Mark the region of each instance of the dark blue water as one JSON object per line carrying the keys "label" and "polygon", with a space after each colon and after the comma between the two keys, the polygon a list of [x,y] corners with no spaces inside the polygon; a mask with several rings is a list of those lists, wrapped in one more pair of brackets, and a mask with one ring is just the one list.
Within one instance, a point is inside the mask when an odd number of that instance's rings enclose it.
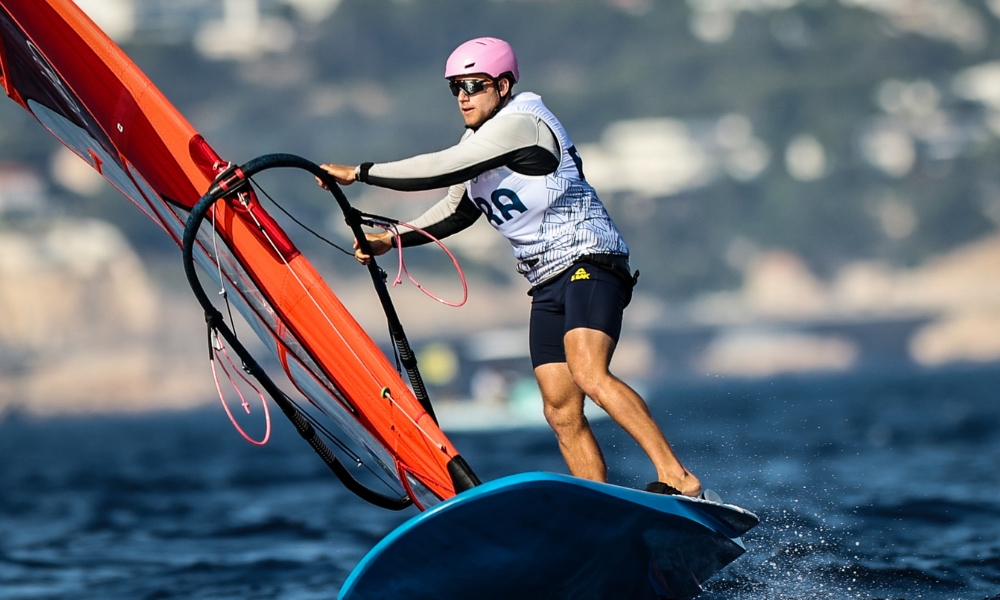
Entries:
{"label": "dark blue water", "polygon": [[[763,522],[745,538],[750,551],[707,585],[706,599],[1000,599],[1000,369],[979,369],[930,373],[886,374],[748,382],[714,379],[661,389],[652,394],[652,409],[684,461],[727,500],[757,511]],[[286,423],[278,423],[272,442],[262,449],[248,445],[233,430],[221,410],[133,417],[39,420],[10,416],[0,426],[0,599],[332,599],[354,565],[383,535],[416,512],[390,513],[366,505],[344,490]],[[453,441],[484,479],[529,470],[565,471],[551,434],[544,429],[452,436]],[[612,483],[640,486],[653,477],[651,468],[633,443],[610,423],[596,425],[610,464]]]}

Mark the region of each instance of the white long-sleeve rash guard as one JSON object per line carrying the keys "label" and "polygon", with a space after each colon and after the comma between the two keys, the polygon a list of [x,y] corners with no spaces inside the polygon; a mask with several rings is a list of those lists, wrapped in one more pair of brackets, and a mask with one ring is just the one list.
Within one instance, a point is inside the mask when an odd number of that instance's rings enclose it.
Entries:
{"label": "white long-sleeve rash guard", "polygon": [[[476,130],[467,130],[459,143],[442,151],[420,155],[399,161],[375,164],[366,162],[358,168],[359,181],[373,185],[400,191],[421,191],[449,186],[448,193],[443,199],[410,223],[440,239],[458,232],[472,225],[483,213],[468,196],[465,182],[489,170],[504,166],[521,175],[538,176],[551,174],[559,167],[560,150],[555,135],[543,121],[534,115],[524,113],[500,114],[490,119]],[[406,231],[399,237],[404,247],[428,243],[430,239],[416,231]]]}

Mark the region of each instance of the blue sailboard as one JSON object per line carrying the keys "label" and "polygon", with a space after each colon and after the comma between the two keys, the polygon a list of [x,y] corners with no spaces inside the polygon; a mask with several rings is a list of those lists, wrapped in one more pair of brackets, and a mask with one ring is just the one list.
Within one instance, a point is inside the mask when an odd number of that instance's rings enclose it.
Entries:
{"label": "blue sailboard", "polygon": [[462,493],[409,520],[387,536],[363,558],[342,587],[339,600],[498,600],[571,599],[688,600],[702,591],[702,583],[746,551],[740,536],[760,522],[754,514],[735,506],[684,497],[661,495],[549,473],[526,473],[498,479]]}

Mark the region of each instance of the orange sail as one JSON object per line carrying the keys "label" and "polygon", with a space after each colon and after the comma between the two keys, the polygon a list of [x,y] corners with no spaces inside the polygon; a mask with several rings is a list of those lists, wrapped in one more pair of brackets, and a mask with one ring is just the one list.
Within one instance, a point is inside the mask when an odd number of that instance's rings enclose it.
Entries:
{"label": "orange sail", "polygon": [[[211,217],[199,222],[191,246],[192,256],[221,287],[281,365],[285,375],[303,397],[367,452],[367,463],[391,477],[398,497],[424,508],[448,498],[477,481],[437,424],[427,402],[421,402],[308,261],[257,201],[248,183],[239,194],[222,191],[209,200]],[[70,0],[0,0],[0,80],[8,96],[31,113],[43,126],[101,174],[165,230],[180,246],[193,208],[220,177],[233,172],[120,49]],[[285,398],[275,398],[285,410]]]}

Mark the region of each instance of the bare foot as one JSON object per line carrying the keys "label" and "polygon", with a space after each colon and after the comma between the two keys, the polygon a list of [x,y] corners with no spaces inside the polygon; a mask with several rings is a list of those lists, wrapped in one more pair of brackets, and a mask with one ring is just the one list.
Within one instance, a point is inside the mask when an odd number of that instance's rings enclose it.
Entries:
{"label": "bare foot", "polygon": [[682,478],[667,482],[667,483],[680,491],[684,496],[694,497],[698,496],[702,491],[702,487],[699,479],[692,474],[688,472]]}
{"label": "bare foot", "polygon": [[673,495],[679,494],[684,496],[693,497],[697,497],[703,491],[699,480],[688,472],[685,475],[680,478],[671,478],[671,483],[666,483],[662,479],[651,483],[645,488],[645,491],[662,494]]}

